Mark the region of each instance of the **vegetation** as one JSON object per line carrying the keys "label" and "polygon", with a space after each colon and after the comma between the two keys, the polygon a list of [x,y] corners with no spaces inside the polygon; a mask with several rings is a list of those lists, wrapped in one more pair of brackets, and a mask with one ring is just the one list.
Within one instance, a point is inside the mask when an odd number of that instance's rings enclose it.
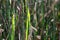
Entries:
{"label": "vegetation", "polygon": [[59,37],[60,33],[60,0],[0,0],[0,40],[60,40],[60,35]]}

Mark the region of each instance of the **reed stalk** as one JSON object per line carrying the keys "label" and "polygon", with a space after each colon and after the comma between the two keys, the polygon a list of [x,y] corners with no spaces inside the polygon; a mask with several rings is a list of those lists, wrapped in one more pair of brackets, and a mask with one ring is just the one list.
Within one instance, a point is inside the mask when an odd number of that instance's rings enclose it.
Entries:
{"label": "reed stalk", "polygon": [[29,8],[27,4],[27,0],[25,0],[26,11],[27,15],[26,24],[26,39],[24,40],[28,40],[29,29],[30,25],[30,13]]}
{"label": "reed stalk", "polygon": [[13,14],[12,19],[12,24],[11,35],[11,40],[16,40],[14,39],[15,35],[15,14]]}

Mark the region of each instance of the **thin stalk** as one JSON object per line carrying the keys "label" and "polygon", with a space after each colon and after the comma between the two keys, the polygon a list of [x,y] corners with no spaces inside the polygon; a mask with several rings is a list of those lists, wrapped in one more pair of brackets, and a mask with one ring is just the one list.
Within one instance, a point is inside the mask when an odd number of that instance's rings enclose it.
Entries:
{"label": "thin stalk", "polygon": [[46,26],[46,38],[43,40],[47,40],[48,38],[48,23]]}
{"label": "thin stalk", "polygon": [[15,34],[15,15],[13,13],[12,20],[12,27],[11,36],[11,40],[14,40]]}
{"label": "thin stalk", "polygon": [[22,26],[23,24],[22,30],[23,30],[22,34],[23,32],[22,40],[24,40],[24,36],[25,36],[24,34],[25,30],[24,32],[25,28],[24,30],[24,4],[22,0],[23,9],[22,13],[23,13],[22,15],[23,17],[22,21],[23,20]]}
{"label": "thin stalk", "polygon": [[[45,21],[44,16],[44,4],[43,0],[42,0],[41,5],[41,9],[42,19],[41,23],[42,21],[42,31],[41,29],[42,33],[43,33],[44,25],[44,19]],[[45,39],[43,35],[43,34],[41,34],[42,38],[40,39],[44,40]]]}
{"label": "thin stalk", "polygon": [[28,32],[30,25],[30,12],[27,4],[27,0],[25,0],[26,11],[27,15],[26,24],[26,39],[24,40],[28,40],[28,38],[29,30]]}
{"label": "thin stalk", "polygon": [[[53,2],[53,18],[54,20],[52,25],[53,29],[53,31],[52,40],[57,40],[55,38],[56,32],[55,34],[56,30],[55,21],[55,6]],[[54,1],[55,1],[56,0],[54,0]]]}
{"label": "thin stalk", "polygon": [[[36,13],[33,14],[34,18],[33,23],[34,21],[34,27],[37,27],[37,23],[38,25],[37,20],[36,10],[37,2],[35,2],[34,8],[34,12]],[[33,40],[37,39],[35,37],[37,33],[37,31],[35,31],[34,34]]]}
{"label": "thin stalk", "polygon": [[41,12],[43,17],[42,22],[43,27],[44,25],[44,4],[43,0],[42,0],[41,5]]}
{"label": "thin stalk", "polygon": [[30,24],[30,19],[29,15],[30,17],[29,11],[27,15],[26,27],[26,40],[28,40],[28,33],[30,32],[28,32]]}
{"label": "thin stalk", "polygon": [[10,35],[11,39],[9,40],[15,40],[15,21],[16,23],[15,19],[16,21],[15,16],[16,16],[15,13],[15,1],[11,1],[12,2],[11,5],[12,12],[11,10],[12,16],[12,22],[11,33],[11,37]]}

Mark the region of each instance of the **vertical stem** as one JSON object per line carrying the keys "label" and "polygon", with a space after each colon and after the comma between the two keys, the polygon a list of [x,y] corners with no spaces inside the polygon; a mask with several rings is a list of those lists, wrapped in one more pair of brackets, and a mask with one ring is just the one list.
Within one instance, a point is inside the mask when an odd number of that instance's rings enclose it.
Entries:
{"label": "vertical stem", "polygon": [[14,40],[15,34],[15,14],[13,14],[12,19],[12,27],[11,36],[11,40]]}
{"label": "vertical stem", "polygon": [[[53,8],[52,12],[53,10],[53,20],[54,18],[53,25],[53,39],[51,40],[57,40],[55,38],[56,32],[55,34],[56,30],[55,21],[55,7],[54,2],[52,6]],[[55,1],[56,0],[54,0],[54,1]]]}
{"label": "vertical stem", "polygon": [[30,15],[29,8],[27,4],[27,0],[25,0],[26,11],[27,15],[26,24],[26,39],[24,40],[28,40],[28,36],[29,30],[28,32],[30,25]]}
{"label": "vertical stem", "polygon": [[[43,30],[42,32],[44,31],[43,29],[44,29],[44,2],[43,2],[44,0],[41,0],[42,2],[41,2],[41,14],[42,14],[42,30]],[[44,40],[44,37],[42,36],[42,39]],[[43,35],[43,34],[42,34]]]}
{"label": "vertical stem", "polygon": [[14,0],[10,2],[13,2],[11,3],[12,7],[11,5],[12,9],[11,7],[12,11],[12,23],[11,34],[11,39],[9,40],[15,40],[15,15],[16,17],[15,12],[15,1]]}

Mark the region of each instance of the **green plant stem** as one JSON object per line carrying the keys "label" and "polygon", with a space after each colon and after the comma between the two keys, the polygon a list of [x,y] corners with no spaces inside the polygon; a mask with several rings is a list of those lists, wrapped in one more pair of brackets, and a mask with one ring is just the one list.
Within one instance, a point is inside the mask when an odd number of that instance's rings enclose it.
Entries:
{"label": "green plant stem", "polygon": [[13,13],[12,20],[12,27],[11,36],[11,40],[14,40],[15,34],[15,15]]}
{"label": "green plant stem", "polygon": [[26,11],[27,15],[26,24],[26,39],[24,40],[28,40],[28,38],[29,30],[28,32],[30,25],[30,12],[27,4],[27,0],[25,0]]}

